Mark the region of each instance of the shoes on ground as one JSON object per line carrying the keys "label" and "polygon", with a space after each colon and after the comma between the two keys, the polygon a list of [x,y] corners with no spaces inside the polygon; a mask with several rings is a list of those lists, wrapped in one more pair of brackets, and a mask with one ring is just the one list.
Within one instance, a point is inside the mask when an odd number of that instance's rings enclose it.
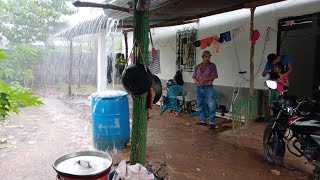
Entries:
{"label": "shoes on ground", "polygon": [[206,126],[208,124],[204,122],[197,122],[196,125],[201,125]]}

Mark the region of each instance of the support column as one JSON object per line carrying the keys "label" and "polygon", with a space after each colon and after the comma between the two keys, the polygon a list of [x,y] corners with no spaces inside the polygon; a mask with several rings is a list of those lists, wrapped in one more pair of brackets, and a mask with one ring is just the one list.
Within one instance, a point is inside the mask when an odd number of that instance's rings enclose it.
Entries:
{"label": "support column", "polygon": [[97,64],[97,92],[105,91],[106,83],[107,83],[106,76],[107,75],[106,72],[106,35],[104,31],[103,31],[99,34],[98,39],[98,47]]}
{"label": "support column", "polygon": [[[251,43],[250,54],[250,84],[249,95],[252,96],[253,96],[254,90],[254,51],[255,45]],[[255,8],[250,8],[251,13],[250,26],[250,39],[251,41],[254,25],[254,16]]]}
{"label": "support column", "polygon": [[69,41],[70,49],[69,65],[69,69],[68,82],[68,96],[71,96],[72,92],[71,91],[72,79],[72,75],[73,59],[73,46],[72,37]]}
{"label": "support column", "polygon": [[122,33],[124,34],[125,48],[125,58],[128,59],[128,41],[127,32]]}

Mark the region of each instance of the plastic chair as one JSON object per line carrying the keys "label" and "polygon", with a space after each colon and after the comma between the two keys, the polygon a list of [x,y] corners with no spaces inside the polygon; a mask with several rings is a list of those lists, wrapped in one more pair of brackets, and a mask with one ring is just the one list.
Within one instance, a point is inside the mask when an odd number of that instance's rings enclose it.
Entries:
{"label": "plastic chair", "polygon": [[[163,100],[165,103],[162,109],[161,110],[160,115],[162,115],[167,109],[175,111],[178,113],[180,113],[183,108],[185,101],[185,92],[183,87],[179,85],[171,85],[168,90],[167,95]],[[182,96],[182,100],[178,99],[178,96]]]}

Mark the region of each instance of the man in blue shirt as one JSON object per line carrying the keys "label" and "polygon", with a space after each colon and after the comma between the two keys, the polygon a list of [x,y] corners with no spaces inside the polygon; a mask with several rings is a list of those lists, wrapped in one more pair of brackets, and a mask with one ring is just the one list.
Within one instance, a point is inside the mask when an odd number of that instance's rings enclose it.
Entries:
{"label": "man in blue shirt", "polygon": [[267,57],[268,61],[267,64],[266,64],[263,72],[262,75],[264,77],[268,74],[270,75],[270,79],[275,80],[279,79],[278,75],[275,73],[273,69],[275,64],[280,63],[282,67],[283,73],[285,73],[281,76],[287,76],[291,74],[293,68],[292,66],[292,62],[287,55],[283,55],[269,54]]}
{"label": "man in blue shirt", "polygon": [[[287,55],[283,55],[269,54],[267,57],[268,61],[266,64],[263,72],[262,75],[264,77],[268,74],[270,75],[269,79],[273,80],[277,80],[281,78],[278,74],[274,72],[274,65],[279,63],[281,65],[283,73],[281,76],[286,76],[290,75],[293,69],[292,64],[292,62]],[[275,94],[274,96],[275,91],[271,91],[269,95],[269,100],[270,102],[274,100]],[[270,112],[269,116],[273,116],[273,113],[271,109],[270,108]],[[288,89],[289,88],[284,88],[284,90],[287,94]]]}

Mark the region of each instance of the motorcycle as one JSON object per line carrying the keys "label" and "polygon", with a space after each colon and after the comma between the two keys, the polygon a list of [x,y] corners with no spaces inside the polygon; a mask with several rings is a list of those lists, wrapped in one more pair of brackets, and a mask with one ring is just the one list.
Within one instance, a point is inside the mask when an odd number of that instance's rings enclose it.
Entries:
{"label": "motorcycle", "polygon": [[[277,100],[270,102],[270,106],[276,117],[270,120],[264,132],[263,141],[264,156],[267,161],[274,164],[279,165],[283,164],[283,161],[285,153],[286,146],[289,152],[298,157],[305,157],[308,163],[312,164],[315,168],[313,172],[316,178],[320,180],[320,111],[317,112],[317,107],[319,107],[319,100],[312,98],[307,98],[298,100],[295,96],[281,96]],[[275,81],[267,80],[266,83],[271,90],[277,90],[277,84]],[[288,146],[292,143],[292,147]]]}

